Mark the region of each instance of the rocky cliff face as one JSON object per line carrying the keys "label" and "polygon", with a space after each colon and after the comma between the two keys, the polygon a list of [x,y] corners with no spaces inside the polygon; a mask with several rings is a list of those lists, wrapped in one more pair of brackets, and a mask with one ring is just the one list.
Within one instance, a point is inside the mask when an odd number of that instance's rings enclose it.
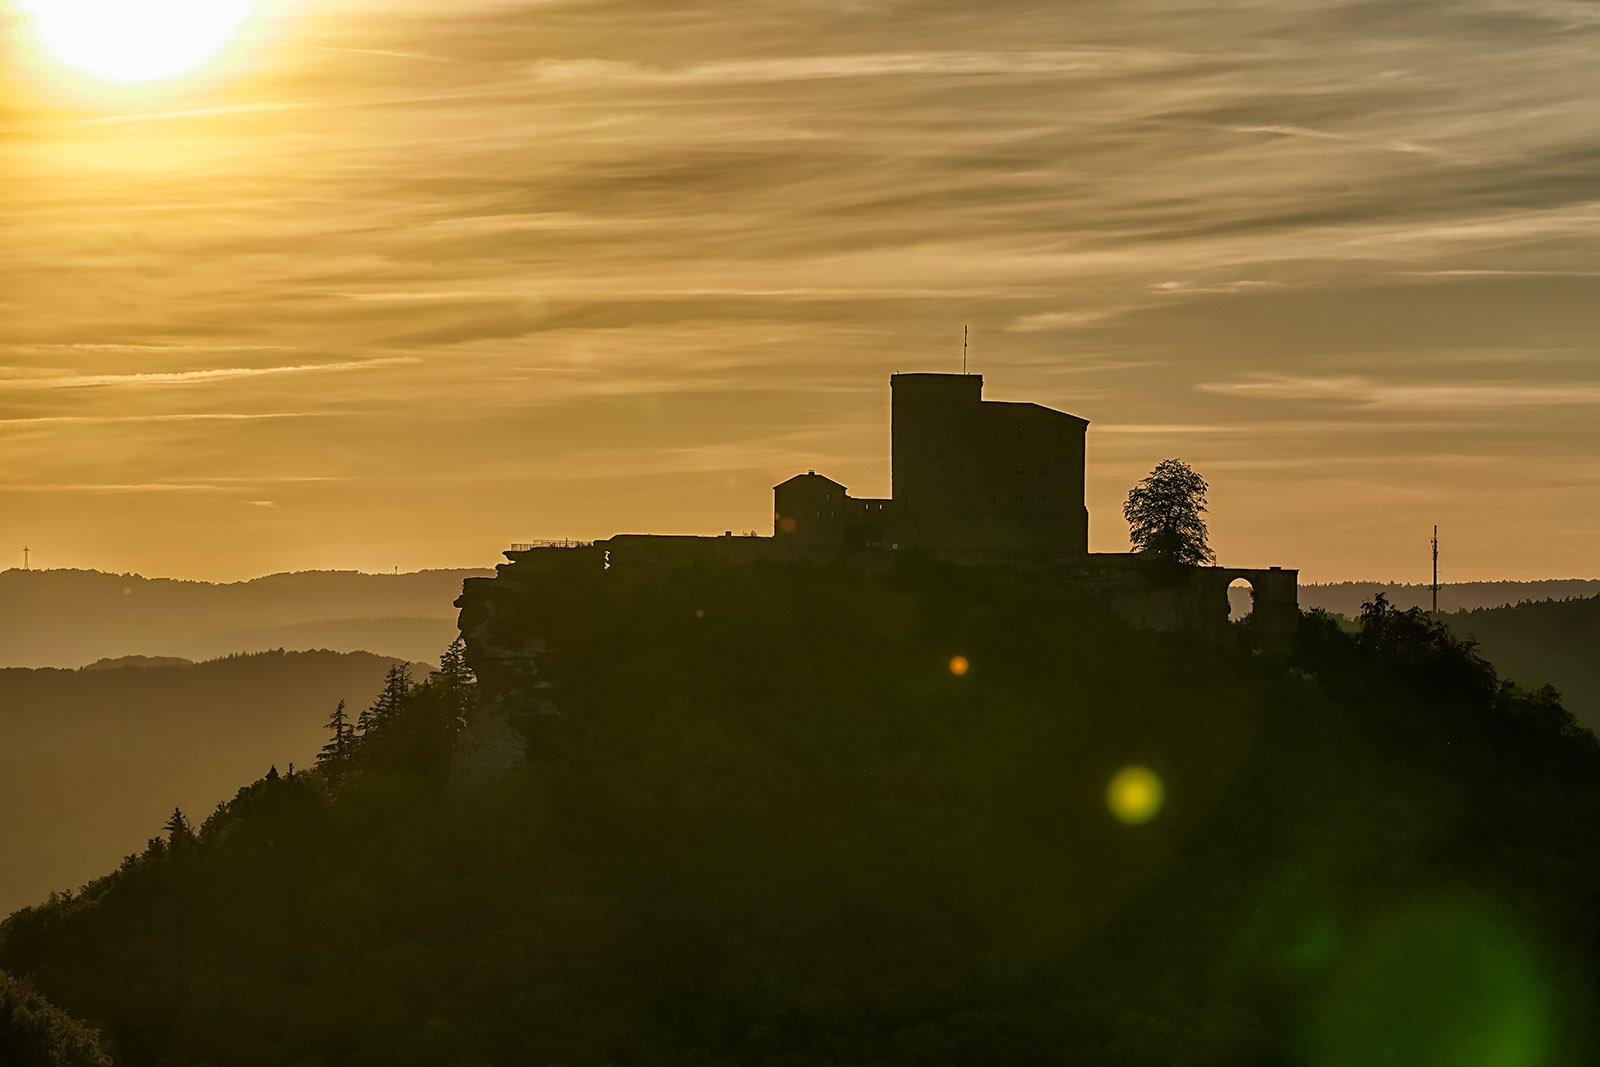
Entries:
{"label": "rocky cliff face", "polygon": [[495,578],[468,578],[455,605],[460,609],[459,626],[466,645],[466,659],[478,678],[484,699],[459,737],[450,780],[454,787],[470,787],[491,781],[526,762],[528,723],[535,718],[562,713],[551,674],[557,652],[547,640],[549,613],[583,595],[582,587],[598,580],[605,563],[603,550],[587,547],[547,548],[505,553],[511,561],[497,566]]}

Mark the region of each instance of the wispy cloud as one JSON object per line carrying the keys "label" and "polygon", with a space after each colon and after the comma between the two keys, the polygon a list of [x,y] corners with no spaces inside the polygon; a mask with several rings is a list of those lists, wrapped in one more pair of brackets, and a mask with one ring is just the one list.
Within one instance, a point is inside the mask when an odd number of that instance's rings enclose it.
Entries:
{"label": "wispy cloud", "polygon": [[1256,134],[1330,141],[1392,152],[1438,156],[1449,159],[1461,158],[1459,154],[1427,145],[1402,140],[1394,141],[1382,141],[1356,136],[1298,126],[1281,125],[1231,126],[1233,132],[1245,134]]}
{"label": "wispy cloud", "polygon": [[131,482],[71,482],[43,481],[37,482],[15,481],[0,482],[0,492],[70,493],[117,493],[236,494],[271,485],[330,483],[347,481],[343,478],[327,476],[298,476],[278,477],[266,476],[253,478],[246,477],[218,478],[207,480],[174,479]]}
{"label": "wispy cloud", "polygon": [[1412,270],[1395,272],[1401,276],[1451,279],[1449,278],[1600,278],[1600,271],[1588,270],[1530,270],[1508,269],[1437,269],[1435,270]]}
{"label": "wispy cloud", "polygon": [[193,494],[215,493],[228,491],[228,487],[221,485],[193,482],[90,483],[26,482],[0,482],[0,492],[57,493],[90,493],[97,494],[124,493],[131,494],[154,493]]}
{"label": "wispy cloud", "polygon": [[1095,72],[1149,70],[1173,64],[1176,54],[1132,49],[1102,48],[1040,51],[947,51],[790,56],[670,67],[604,59],[548,60],[536,64],[531,70],[541,81],[584,83],[624,82],[665,84],[731,84],[918,76],[1054,75]]}
{"label": "wispy cloud", "polygon": [[418,363],[419,357],[387,357],[361,360],[262,367],[242,367],[160,372],[110,373],[81,373],[0,378],[0,388],[19,389],[42,389],[120,386],[177,385],[285,375],[311,374],[363,370]]}
{"label": "wispy cloud", "polygon": [[290,42],[281,42],[279,47],[293,49],[347,55],[359,55],[420,61],[434,63],[456,63],[461,61],[446,57],[416,52],[366,48],[324,46]]}
{"label": "wispy cloud", "polygon": [[0,344],[0,350],[38,352],[128,353],[136,354],[153,353],[211,354],[218,353],[292,351],[292,346],[256,344],[190,344],[91,342],[67,342],[63,343],[40,343]]}
{"label": "wispy cloud", "polygon": [[1435,382],[1387,382],[1363,376],[1323,377],[1303,377],[1283,375],[1259,375],[1234,381],[1201,383],[1196,386],[1200,391],[1262,400],[1331,402],[1371,408],[1458,411],[1462,410],[1562,406],[1587,406],[1600,404],[1600,383],[1581,381],[1538,383],[1510,380]]}
{"label": "wispy cloud", "polygon": [[316,412],[272,412],[268,413],[171,413],[128,415],[64,415],[0,417],[0,425],[46,425],[55,424],[78,425],[113,425],[123,423],[176,423],[247,422],[265,420],[301,419],[321,417]]}
{"label": "wispy cloud", "polygon": [[1005,330],[1015,333],[1030,333],[1098,323],[1113,317],[1126,309],[1112,308],[1097,308],[1066,311],[1041,312],[1020,316],[1005,325]]}
{"label": "wispy cloud", "polygon": [[1236,433],[1240,431],[1240,427],[1223,424],[1157,424],[1112,423],[1102,426],[1096,426],[1095,433],[1099,436],[1105,435],[1114,436],[1181,436],[1202,434],[1206,435]]}
{"label": "wispy cloud", "polygon": [[1239,279],[1228,281],[1210,282],[1176,281],[1170,280],[1156,283],[1150,287],[1152,291],[1167,295],[1236,294],[1284,288],[1288,284],[1281,281],[1254,279]]}

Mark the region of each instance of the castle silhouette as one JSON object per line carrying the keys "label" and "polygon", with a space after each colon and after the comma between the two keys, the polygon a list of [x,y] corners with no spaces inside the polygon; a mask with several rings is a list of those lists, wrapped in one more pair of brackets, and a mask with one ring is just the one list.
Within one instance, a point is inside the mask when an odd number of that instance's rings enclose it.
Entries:
{"label": "castle silhouette", "polygon": [[844,566],[870,570],[892,568],[902,557],[1035,573],[1092,594],[1116,615],[1137,626],[1160,630],[1186,630],[1217,640],[1230,640],[1228,587],[1241,578],[1251,586],[1254,646],[1269,655],[1286,652],[1298,624],[1297,570],[1281,568],[1187,567],[1128,553],[1090,553],[1084,489],[1088,420],[1035,403],[985,401],[981,374],[908,373],[891,375],[891,497],[851,498],[847,487],[812,470],[775,485],[773,536],[620,534],[595,542],[550,541],[512,546],[497,579],[468,580],[464,601],[479,595],[477,583],[535,580],[541,572],[647,574],[654,569],[694,564]]}

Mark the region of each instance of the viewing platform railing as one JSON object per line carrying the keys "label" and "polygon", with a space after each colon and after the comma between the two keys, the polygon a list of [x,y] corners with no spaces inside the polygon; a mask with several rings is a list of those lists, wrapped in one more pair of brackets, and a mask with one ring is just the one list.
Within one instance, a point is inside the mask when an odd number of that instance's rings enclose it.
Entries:
{"label": "viewing platform railing", "polygon": [[569,539],[545,539],[524,543],[513,543],[510,547],[510,551],[521,552],[542,548],[574,548],[591,547],[595,542]]}

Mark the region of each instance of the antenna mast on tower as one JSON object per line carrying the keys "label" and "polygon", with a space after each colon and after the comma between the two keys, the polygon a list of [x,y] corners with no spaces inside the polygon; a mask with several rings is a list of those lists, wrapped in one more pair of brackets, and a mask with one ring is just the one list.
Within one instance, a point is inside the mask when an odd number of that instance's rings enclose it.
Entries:
{"label": "antenna mast on tower", "polygon": [[1438,528],[1435,523],[1431,541],[1432,559],[1432,582],[1431,586],[1432,598],[1432,612],[1437,615],[1438,609],[1438,593],[1439,589],[1438,576]]}

